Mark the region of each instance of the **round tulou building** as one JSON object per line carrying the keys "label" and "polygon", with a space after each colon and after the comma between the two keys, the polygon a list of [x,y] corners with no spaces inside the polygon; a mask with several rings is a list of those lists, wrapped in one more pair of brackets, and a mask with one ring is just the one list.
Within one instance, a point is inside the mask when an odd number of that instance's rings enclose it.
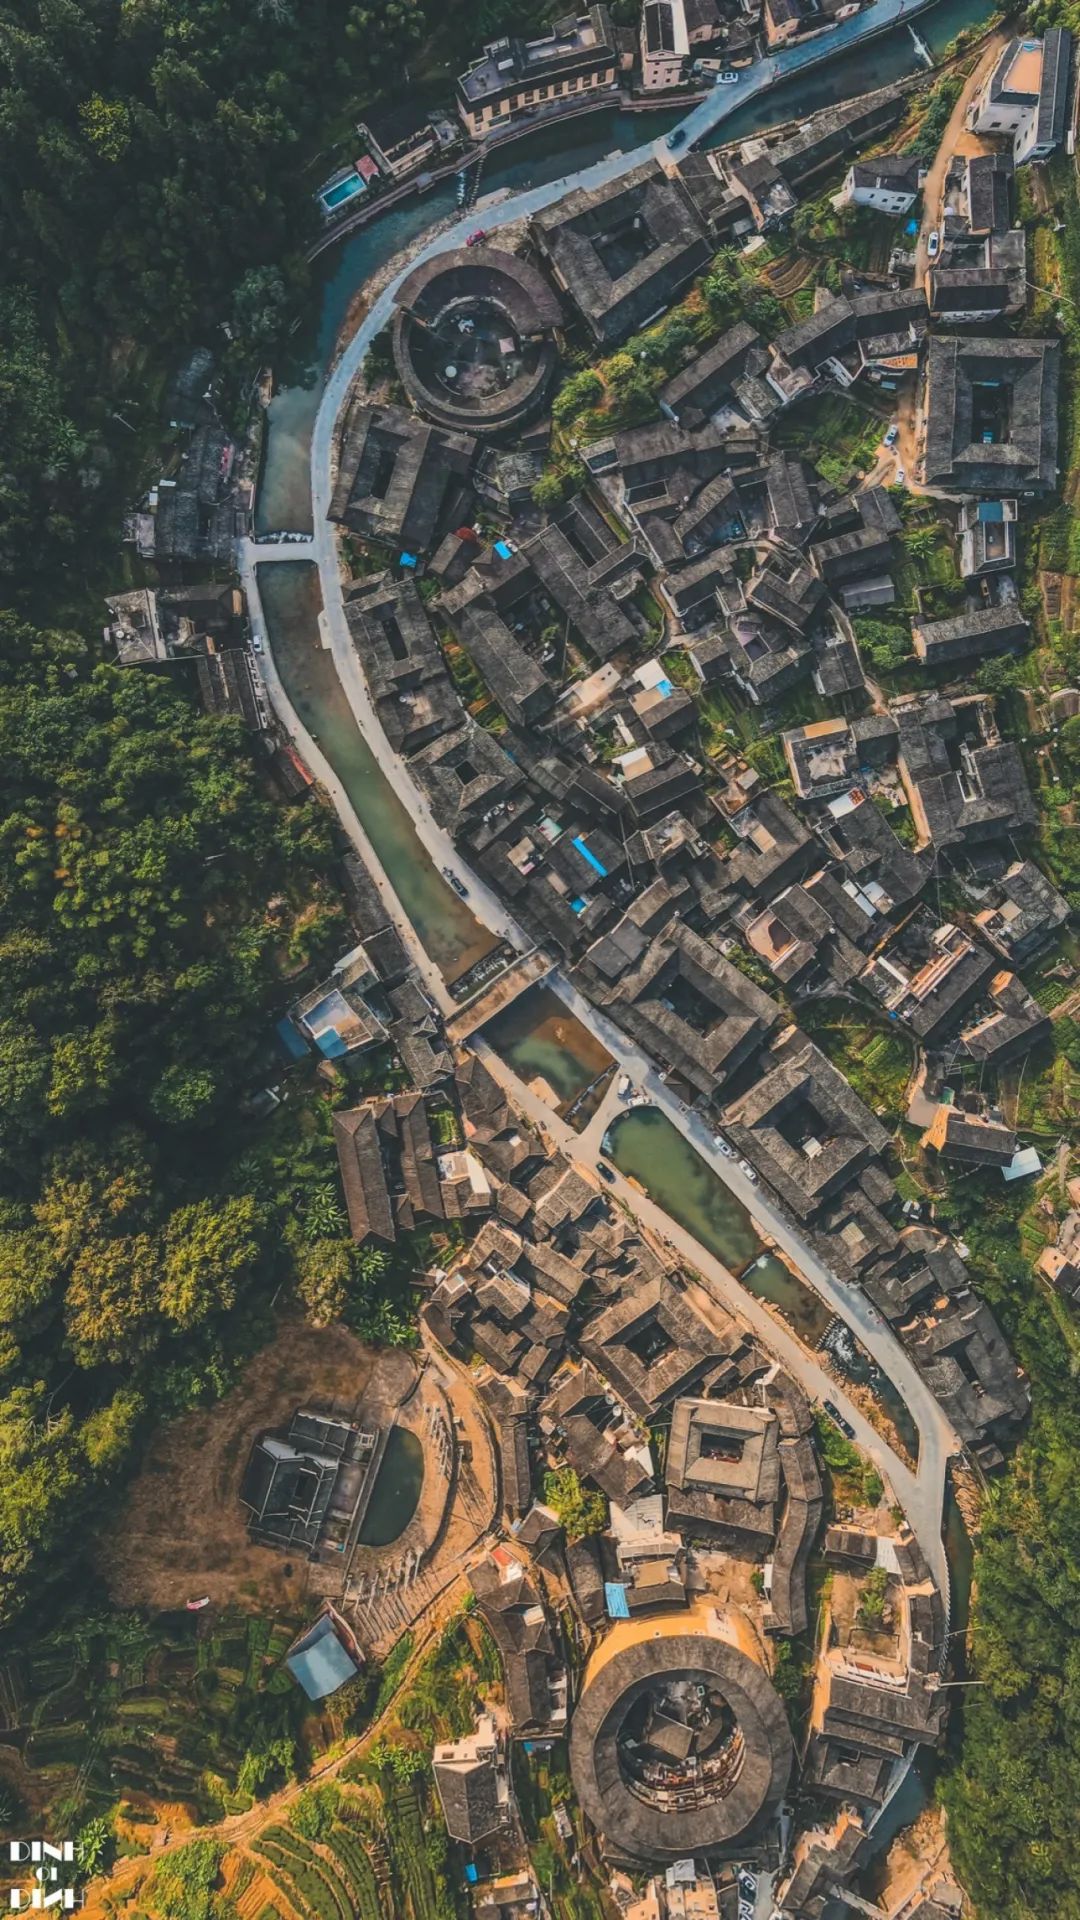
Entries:
{"label": "round tulou building", "polygon": [[551,331],[562,322],[562,311],[557,295],[536,268],[510,253],[477,245],[444,253],[419,265],[398,290],[392,345],[398,374],[414,406],[437,425],[487,438],[506,433],[538,412],[559,362]]}
{"label": "round tulou building", "polygon": [[590,1661],[572,1723],[569,1757],[574,1786],[582,1807],[601,1836],[607,1857],[633,1865],[665,1863],[690,1855],[768,1860],[773,1854],[776,1817],[790,1777],[793,1749],[787,1719],[748,1623],[740,1615],[706,1613],[690,1621],[684,1612],[615,1625]]}

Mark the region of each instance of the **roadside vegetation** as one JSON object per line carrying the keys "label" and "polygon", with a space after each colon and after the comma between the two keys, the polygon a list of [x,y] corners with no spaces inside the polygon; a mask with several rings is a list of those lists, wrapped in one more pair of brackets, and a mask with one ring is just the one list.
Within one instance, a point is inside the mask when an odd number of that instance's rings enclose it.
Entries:
{"label": "roadside vegetation", "polygon": [[[1064,1915],[1080,1910],[1080,1868],[1070,1835],[1080,1786],[1080,1679],[1073,1626],[1080,1606],[1080,1497],[1074,1463],[1080,1443],[1080,1326],[1075,1309],[1049,1291],[1031,1269],[1065,1205],[1053,1148],[1062,1136],[1075,1142],[1080,1058],[1075,1022],[1068,1015],[1055,1022],[1053,1041],[1008,1078],[1006,1102],[1019,1125],[1035,1135],[1051,1172],[1017,1192],[986,1174],[950,1179],[936,1211],[970,1247],[969,1267],[1032,1383],[1031,1427],[1008,1467],[984,1494],[975,1560],[970,1662],[977,1685],[964,1692],[960,1749],[942,1785],[953,1859],[979,1914],[1014,1920]],[[977,682],[1002,668],[997,718],[1024,746],[1028,773],[1040,804],[1039,859],[1075,909],[1080,907],[1080,860],[1073,807],[1080,762],[1071,721],[1049,734],[1049,703],[1057,689],[1075,684],[1080,662],[1080,622],[1076,602],[1080,563],[1075,510],[1080,486],[1080,319],[1074,297],[1080,265],[1080,214],[1073,161],[1063,156],[1019,179],[1035,283],[1027,326],[1034,333],[1060,332],[1064,346],[1061,501],[1034,527],[1025,522],[1023,604],[1037,631],[1038,647],[1022,663],[988,663]],[[1040,1003],[1050,1011],[1070,993],[1058,962],[1072,963],[1072,948],[1045,957],[1025,977]],[[1080,8],[1048,0],[1027,15],[1033,32],[1057,24],[1080,30]]]}
{"label": "roadside vegetation", "polygon": [[[318,803],[280,805],[238,722],[201,715],[186,675],[119,671],[98,661],[102,592],[130,578],[118,540],[121,510],[175,453],[167,422],[169,376],[195,345],[211,344],[219,367],[214,401],[233,422],[242,420],[260,364],[280,351],[309,280],[302,252],[316,225],[311,193],[334,154],[321,149],[334,114],[400,84],[402,61],[435,24],[450,38],[461,8],[398,0],[374,8],[338,0],[261,0],[231,11],[215,0],[100,0],[47,7],[17,0],[0,34],[0,446],[0,949],[0,1430],[1,1625],[12,1620],[31,1591],[41,1616],[142,1446],[150,1422],[219,1395],[274,1326],[269,1302],[297,1298],[316,1325],[342,1316],[370,1339],[410,1339],[412,1245],[391,1265],[356,1254],[337,1197],[329,1111],[350,1089],[301,1084],[267,1122],[244,1117],[244,1099],[281,1074],[272,1026],[290,1000],[339,954],[346,924],[337,886],[337,831]],[[488,0],[469,35],[532,15],[514,0]]]}

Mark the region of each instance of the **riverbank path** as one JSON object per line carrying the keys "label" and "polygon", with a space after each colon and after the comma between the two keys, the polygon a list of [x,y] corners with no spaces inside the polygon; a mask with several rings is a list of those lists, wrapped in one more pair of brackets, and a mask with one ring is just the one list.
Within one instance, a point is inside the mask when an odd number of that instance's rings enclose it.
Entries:
{"label": "riverbank path", "polygon": [[[358,726],[387,781],[410,813],[425,853],[441,869],[459,879],[477,916],[491,931],[523,952],[531,944],[498,897],[464,862],[448,833],[435,821],[405,761],[393,750],[381,726],[346,620],[336,527],[327,518],[335,480],[337,424],[371,343],[392,316],[397,286],[414,265],[462,243],[475,223],[474,213],[422,246],[376,300],[328,376],[311,436],[313,542],[302,551],[319,566],[324,611],[322,631]],[[920,1431],[920,1464],[916,1477],[891,1454],[888,1473],[935,1572],[945,1582],[940,1530],[946,1458],[957,1446],[947,1421],[893,1332],[858,1290],[844,1288],[734,1163],[719,1156],[702,1120],[674,1099],[651,1063],[604,1021],[602,1039],[622,1067],[656,1102],[744,1204],[748,1204],[795,1266],[835,1309],[902,1392]],[[741,75],[736,86],[713,89],[682,121],[677,151],[684,152],[755,95],[792,73],[809,68],[919,10],[919,0],[876,0],[873,6],[802,46],[786,48]],[[258,593],[256,564],[297,557],[290,549],[242,542],[239,560],[254,627],[264,636],[261,664],[273,704],[336,804],[353,839],[370,862],[388,906],[394,891],[333,771],[303,728],[276,673]],[[654,154],[671,161],[671,136],[614,156],[561,180],[514,195],[484,212],[485,225],[492,229],[526,217],[580,187],[594,188],[620,177]],[[407,944],[442,1009],[447,1010],[447,991],[410,927]],[[597,1032],[597,1016],[561,977],[556,986],[585,1023]],[[884,1444],[854,1407],[851,1423],[872,1454]],[[806,1352],[792,1339],[796,1375],[807,1378]],[[673,1240],[683,1231],[655,1208],[660,1230]],[[697,1267],[709,1256],[689,1235],[683,1236]],[[404,934],[404,915],[395,899],[393,918]],[[773,1346],[780,1328],[766,1315]],[[548,1126],[558,1118],[545,1108]],[[599,1142],[589,1143],[596,1161]]]}
{"label": "riverbank path", "polygon": [[[796,1336],[713,1255],[634,1183],[616,1173],[614,1181],[604,1183],[607,1192],[628,1209],[640,1225],[669,1244],[681,1260],[702,1278],[707,1295],[751,1327],[762,1343],[799,1382],[811,1400],[831,1399],[851,1424],[859,1447],[872,1459],[901,1505],[942,1592],[948,1593],[948,1571],[941,1531],[945,1467],[950,1449],[950,1431],[934,1402],[934,1414],[921,1429],[919,1471],[913,1472]],[[601,1156],[595,1128],[578,1135],[538,1094],[533,1093],[486,1043],[476,1039],[471,1043],[517,1109],[577,1167],[595,1175]],[[768,1233],[784,1245],[773,1210],[761,1202],[760,1189],[747,1187],[747,1205]],[[682,1116],[672,1115],[670,1098],[653,1070],[641,1076],[650,1099],[678,1124]],[[692,1144],[706,1158],[702,1142],[695,1137]],[[894,1369],[889,1375],[904,1392]]]}

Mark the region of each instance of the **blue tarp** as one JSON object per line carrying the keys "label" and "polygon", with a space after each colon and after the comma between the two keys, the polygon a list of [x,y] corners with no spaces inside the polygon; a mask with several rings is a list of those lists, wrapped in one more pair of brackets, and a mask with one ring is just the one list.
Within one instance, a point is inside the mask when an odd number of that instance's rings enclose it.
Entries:
{"label": "blue tarp", "polygon": [[494,551],[501,559],[508,559],[513,556],[513,547],[506,541],[501,539],[494,542]]}
{"label": "blue tarp", "polygon": [[323,1616],[300,1642],[286,1660],[287,1668],[311,1700],[320,1700],[334,1692],[358,1672],[357,1665],[339,1638],[330,1617]]}
{"label": "blue tarp", "polygon": [[589,848],[581,836],[573,836],[572,844],[575,848],[601,878],[607,878],[607,870]]}
{"label": "blue tarp", "polygon": [[404,567],[412,569],[416,567],[418,563],[418,557],[405,551],[403,551],[400,556],[399,564]]}
{"label": "blue tarp", "polygon": [[465,1867],[465,1875],[466,1881],[470,1884],[476,1884],[478,1880],[478,1870],[474,1863],[467,1863]]}
{"label": "blue tarp", "polygon": [[605,1600],[608,1616],[613,1619],[629,1619],[630,1615],[626,1595],[626,1589],[623,1584],[617,1583],[605,1582]]}

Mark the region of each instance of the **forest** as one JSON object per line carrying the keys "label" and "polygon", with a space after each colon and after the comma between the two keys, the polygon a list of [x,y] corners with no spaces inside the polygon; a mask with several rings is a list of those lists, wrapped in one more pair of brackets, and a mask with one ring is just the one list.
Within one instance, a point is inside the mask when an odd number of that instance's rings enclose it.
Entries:
{"label": "forest", "polygon": [[[237,1113],[244,1095],[273,1073],[272,1026],[303,975],[337,956],[345,926],[337,885],[334,826],[315,802],[290,810],[274,799],[239,723],[201,716],[187,678],[119,671],[101,660],[102,593],[118,583],[120,516],[152,469],[170,374],[194,345],[210,344],[220,371],[217,404],[238,421],[258,370],[295,324],[309,279],[303,252],[317,225],[311,196],[364,103],[401,85],[405,61],[436,20],[457,58],[451,13],[427,0],[250,0],[0,0],[0,954],[0,1536],[0,1624],[47,1593],[77,1519],[81,1540],[134,1457],[148,1420],[225,1389],[242,1357],[270,1333],[268,1302],[283,1277],[316,1321],[347,1310],[358,1327],[395,1340],[406,1332],[376,1261],[361,1259],[344,1236],[324,1101],[285,1107],[249,1148]],[[484,26],[521,23],[543,11],[520,0],[487,0]]]}
{"label": "forest", "polygon": [[1080,1600],[1080,1333],[1071,1308],[1042,1294],[1017,1243],[1022,1196],[990,1193],[984,1182],[968,1183],[952,1196],[955,1223],[972,1250],[972,1274],[999,1317],[1017,1358],[1032,1380],[1032,1424],[1004,1475],[992,1485],[984,1503],[976,1560],[970,1673],[979,1683],[963,1691],[961,1723],[953,1729],[954,1758],[942,1788],[955,1864],[980,1913],[1013,1920],[1032,1915],[1060,1917],[1080,1915],[1080,1866],[1072,1834],[1080,1782],[1080,1659],[1075,1632]]}
{"label": "forest", "polygon": [[542,0],[483,0],[478,9],[428,0],[245,0],[2,0],[0,7],[0,258],[0,597],[33,610],[62,586],[67,608],[112,549],[137,462],[161,429],[160,408],[168,368],[196,344],[211,346],[221,367],[219,402],[228,412],[242,407],[260,365],[286,337],[309,278],[304,249],[318,228],[312,194],[340,150],[354,150],[353,119],[380,94],[406,89],[409,55],[423,43],[445,98],[462,52],[479,34],[546,18]]}

